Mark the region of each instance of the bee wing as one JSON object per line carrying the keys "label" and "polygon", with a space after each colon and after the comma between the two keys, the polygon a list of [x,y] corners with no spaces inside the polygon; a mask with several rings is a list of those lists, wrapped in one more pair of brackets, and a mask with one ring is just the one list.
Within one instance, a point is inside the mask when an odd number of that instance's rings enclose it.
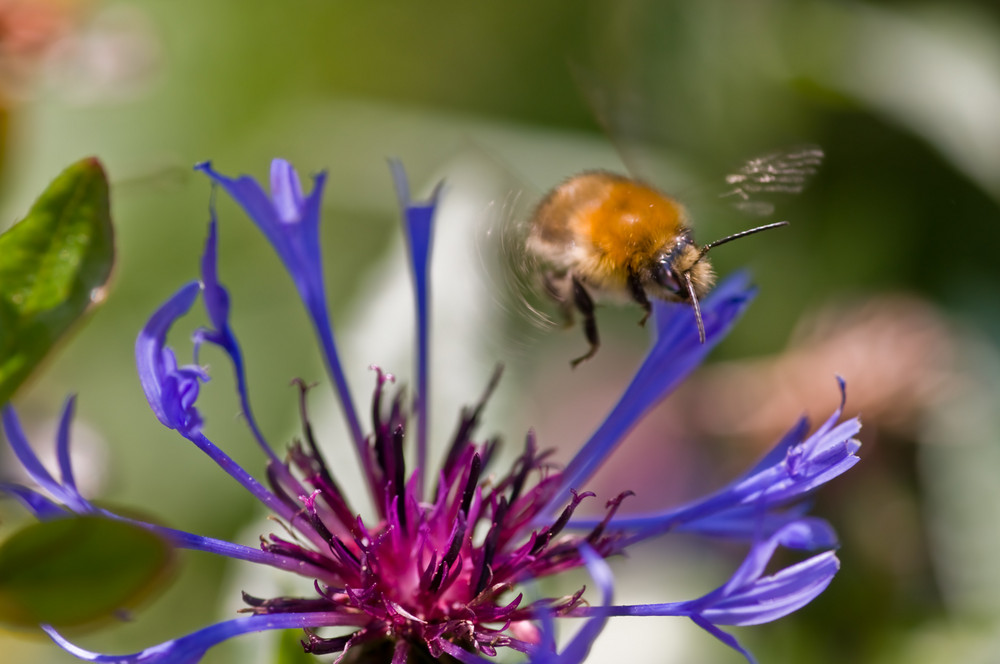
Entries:
{"label": "bee wing", "polygon": [[661,157],[655,150],[648,129],[649,122],[645,115],[648,105],[646,99],[622,82],[603,77],[579,62],[572,60],[568,64],[571,76],[581,98],[606,138],[610,142],[626,170],[631,176],[651,181],[657,180],[653,175],[660,165]]}
{"label": "bee wing", "polygon": [[823,160],[824,154],[821,148],[814,145],[807,145],[773,152],[753,158],[744,163],[741,168],[725,177],[727,188],[720,196],[724,198],[730,198],[734,207],[746,213],[758,216],[766,216],[774,212],[774,203],[769,199],[775,195],[795,195],[803,190],[811,177],[816,173]]}
{"label": "bee wing", "polygon": [[556,321],[548,314],[540,296],[541,291],[540,282],[541,267],[536,257],[525,249],[529,231],[527,210],[520,190],[515,190],[494,204],[487,223],[480,234],[477,250],[496,300],[502,309],[514,315],[515,320],[525,320],[534,328],[545,329],[557,326]]}

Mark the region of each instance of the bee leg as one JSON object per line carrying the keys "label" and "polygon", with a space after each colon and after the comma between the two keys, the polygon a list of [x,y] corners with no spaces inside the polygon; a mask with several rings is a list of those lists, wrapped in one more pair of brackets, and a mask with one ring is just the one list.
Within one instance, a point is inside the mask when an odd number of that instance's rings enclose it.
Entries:
{"label": "bee leg", "polygon": [[635,272],[630,271],[628,276],[627,283],[631,297],[644,309],[644,314],[639,323],[643,327],[651,314],[652,307],[639,278]]}
{"label": "bee leg", "polygon": [[571,361],[571,365],[574,369],[578,364],[593,357],[596,353],[600,345],[596,321],[594,301],[581,282],[572,277],[573,299],[574,305],[583,317],[583,325],[586,338],[591,346],[587,353]]}

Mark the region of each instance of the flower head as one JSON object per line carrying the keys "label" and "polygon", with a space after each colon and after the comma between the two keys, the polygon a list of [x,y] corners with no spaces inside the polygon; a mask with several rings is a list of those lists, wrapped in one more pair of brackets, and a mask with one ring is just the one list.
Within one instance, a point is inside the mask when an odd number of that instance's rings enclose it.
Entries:
{"label": "flower head", "polygon": [[[757,466],[715,494],[683,506],[648,515],[618,517],[629,487],[609,500],[599,519],[574,519],[579,504],[595,495],[585,490],[588,480],[647,411],[673,389],[722,338],[754,295],[742,275],[724,282],[701,304],[707,342],[702,345],[694,319],[682,304],[654,303],[656,340],[625,393],[603,423],[564,468],[556,467],[530,431],[512,467],[495,468],[497,440],[478,437],[480,415],[501,377],[498,369],[477,402],[462,411],[439,468],[428,467],[427,439],[429,279],[428,264],[439,188],[428,201],[412,202],[402,167],[392,164],[411,256],[417,317],[416,390],[412,405],[389,373],[375,367],[370,420],[365,428],[343,376],[325,301],[318,236],[322,173],[307,197],[291,164],[274,160],[270,196],[250,177],[224,177],[207,164],[198,167],[234,198],[269,239],[288,270],[313,323],[375,511],[374,518],[362,519],[340,486],[309,423],[306,384],[299,382],[302,434],[281,458],[267,441],[253,418],[241,349],[228,320],[230,301],[216,271],[218,240],[214,211],[201,266],[201,281],[185,285],[155,312],[136,340],[136,357],[142,386],[156,418],[202,450],[283,522],[284,529],[262,538],[258,549],[145,523],[176,545],[284,570],[313,580],[312,595],[263,598],[244,592],[247,614],[131,655],[101,655],[80,649],[48,625],[44,628],[59,645],[82,659],[104,662],[196,662],[218,642],[254,630],[304,628],[306,652],[340,653],[366,661],[402,662],[451,657],[469,663],[492,657],[505,647],[523,652],[532,663],[570,664],[584,660],[609,615],[686,616],[735,649],[751,657],[720,625],[747,625],[774,620],[808,603],[827,586],[837,569],[834,532],[823,520],[805,516],[800,499],[856,463],[858,420],[840,421],[840,409],[810,437],[800,421]],[[750,541],[747,558],[726,583],[697,599],[638,606],[612,604],[611,571],[605,561],[638,541],[679,531]],[[267,459],[265,480],[256,479],[205,436],[196,400],[207,373],[197,365],[198,348],[205,342],[221,348],[231,361],[246,422]],[[4,409],[3,426],[19,458],[40,489],[0,484],[43,520],[74,512],[126,518],[94,507],[77,493],[68,460],[70,400],[58,436],[61,481],[50,475],[34,455],[11,408]],[[195,331],[195,361],[180,367],[166,336],[201,294],[212,327]],[[527,600],[537,580],[585,566],[603,595],[600,605],[587,605],[584,588],[573,588],[564,596]],[[778,546],[821,552],[766,577],[762,572]],[[555,646],[554,623],[564,617],[583,619],[582,627],[561,651]],[[416,454],[406,453],[415,438]]]}

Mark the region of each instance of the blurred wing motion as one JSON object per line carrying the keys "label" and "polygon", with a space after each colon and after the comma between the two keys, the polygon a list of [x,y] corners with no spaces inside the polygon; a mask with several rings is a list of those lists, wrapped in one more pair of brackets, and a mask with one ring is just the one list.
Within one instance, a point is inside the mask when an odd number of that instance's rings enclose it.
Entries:
{"label": "blurred wing motion", "polygon": [[548,329],[558,325],[556,319],[546,311],[552,307],[545,296],[540,277],[542,270],[537,257],[525,250],[529,227],[530,210],[524,200],[521,191],[512,191],[501,201],[495,201],[479,236],[477,251],[496,301],[504,311],[513,314],[514,320],[527,321],[533,328]]}
{"label": "blurred wing motion", "polygon": [[811,177],[816,173],[825,155],[819,146],[808,145],[770,153],[749,160],[737,171],[726,176],[725,181],[729,188],[721,194],[721,198],[734,198],[733,205],[741,211],[758,216],[766,216],[774,213],[774,204],[770,199],[772,195],[795,195],[802,191]]}

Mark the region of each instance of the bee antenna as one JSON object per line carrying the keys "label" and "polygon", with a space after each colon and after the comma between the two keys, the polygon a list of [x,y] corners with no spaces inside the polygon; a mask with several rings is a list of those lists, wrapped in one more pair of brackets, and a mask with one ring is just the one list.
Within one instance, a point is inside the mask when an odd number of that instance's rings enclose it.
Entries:
{"label": "bee antenna", "polygon": [[695,263],[699,261],[707,254],[709,250],[715,247],[743,237],[763,231],[788,225],[789,221],[781,221],[753,228],[736,233],[706,244],[701,247],[698,258]]}
{"label": "bee antenna", "polygon": [[737,239],[763,231],[788,225],[789,221],[781,221],[745,230],[706,244],[701,247],[698,257],[687,270],[682,273],[687,291],[694,311],[698,329],[700,342],[704,344],[706,340],[706,333],[698,299],[694,287],[690,274],[691,269],[696,264],[713,248]]}
{"label": "bee antenna", "polygon": [[704,344],[706,340],[706,333],[698,299],[694,287],[690,274],[690,270],[683,272],[685,284],[694,311],[698,329],[700,343]]}

